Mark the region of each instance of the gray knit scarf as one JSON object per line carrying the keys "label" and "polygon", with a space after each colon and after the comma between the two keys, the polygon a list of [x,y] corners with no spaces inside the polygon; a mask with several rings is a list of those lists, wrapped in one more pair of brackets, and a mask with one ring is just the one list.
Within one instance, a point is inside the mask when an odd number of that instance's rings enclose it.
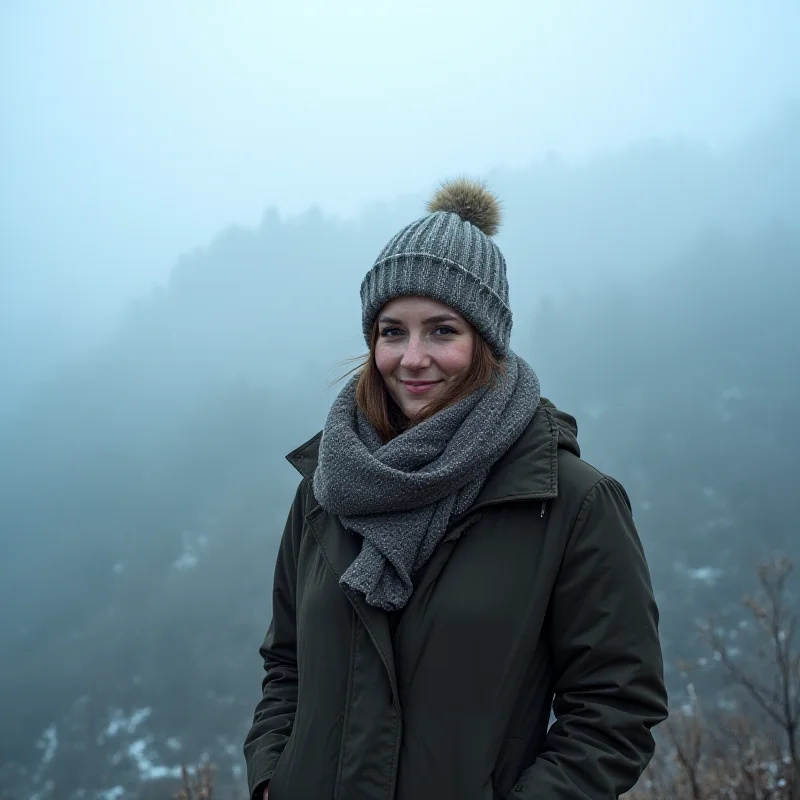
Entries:
{"label": "gray knit scarf", "polygon": [[355,402],[356,377],[350,380],[332,405],[321,439],[318,464],[313,481],[314,496],[324,509],[339,516],[345,528],[363,537],[361,552],[340,579],[345,590],[363,593],[369,604],[391,611],[404,607],[412,593],[411,575],[425,564],[443,538],[451,518],[466,511],[475,500],[492,467],[521,435],[536,412],[540,399],[539,380],[529,365],[512,352],[505,362],[505,375],[384,444]]}

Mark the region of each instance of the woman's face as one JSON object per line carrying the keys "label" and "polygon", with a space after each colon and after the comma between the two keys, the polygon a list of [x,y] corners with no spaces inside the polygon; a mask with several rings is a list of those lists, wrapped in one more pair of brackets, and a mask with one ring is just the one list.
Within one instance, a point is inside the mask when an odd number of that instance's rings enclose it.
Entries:
{"label": "woman's face", "polygon": [[378,336],[375,348],[375,362],[389,392],[405,416],[410,419],[441,396],[449,386],[466,372],[472,363],[476,333],[474,329],[457,311],[435,300],[423,297],[399,297],[385,304],[378,317]]}

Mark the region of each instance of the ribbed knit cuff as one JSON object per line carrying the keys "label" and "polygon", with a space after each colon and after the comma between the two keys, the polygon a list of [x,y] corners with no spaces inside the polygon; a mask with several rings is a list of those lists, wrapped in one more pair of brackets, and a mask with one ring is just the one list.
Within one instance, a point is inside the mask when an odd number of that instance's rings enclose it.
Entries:
{"label": "ribbed knit cuff", "polygon": [[419,296],[430,297],[455,309],[470,322],[487,342],[496,356],[502,359],[508,354],[512,321],[511,310],[492,289],[458,264],[441,257],[422,252],[395,255],[376,263],[363,280],[361,287],[362,325],[365,340],[369,346],[375,320],[383,306],[390,300],[400,296]]}

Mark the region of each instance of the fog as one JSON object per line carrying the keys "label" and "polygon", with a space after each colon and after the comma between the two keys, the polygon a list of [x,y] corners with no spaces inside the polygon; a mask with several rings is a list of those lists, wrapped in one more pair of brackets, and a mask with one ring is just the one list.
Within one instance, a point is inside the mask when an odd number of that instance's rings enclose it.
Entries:
{"label": "fog", "polygon": [[[515,346],[538,370],[545,395],[578,418],[585,458],[622,480],[631,495],[661,604],[670,691],[679,699],[687,684],[676,661],[701,657],[700,645],[686,633],[694,618],[717,612],[737,625],[738,598],[753,585],[752,565],[778,552],[799,558],[797,496],[800,230],[800,8],[789,2],[633,3],[496,3],[410,2],[387,9],[363,2],[317,2],[285,4],[5,3],[0,10],[2,216],[0,221],[0,665],[0,798],[165,796],[179,766],[211,757],[229,782],[241,781],[240,744],[259,690],[258,644],[268,623],[272,561],[297,478],[282,455],[318,431],[348,358],[361,354],[358,284],[387,237],[420,214],[439,180],[457,173],[483,176],[504,202],[505,220],[498,241],[508,261]],[[712,693],[725,689],[712,664],[696,681]]]}
{"label": "fog", "polygon": [[488,10],[476,0],[376,4],[363,0],[329,4],[314,0],[279,4],[241,0],[232,8],[209,2],[50,3],[11,0],[0,7],[0,157],[2,161],[0,304],[0,370],[5,377],[4,406],[65,359],[80,354],[113,329],[126,302],[166,280],[178,256],[206,243],[227,224],[256,224],[267,207],[289,216],[315,206],[337,216],[356,217],[372,203],[424,192],[443,175],[524,166],[551,151],[572,163],[643,140],[686,141],[725,151],[781,113],[785,103],[800,95],[799,8],[790,0],[750,3],[740,0],[605,3],[498,0]]}

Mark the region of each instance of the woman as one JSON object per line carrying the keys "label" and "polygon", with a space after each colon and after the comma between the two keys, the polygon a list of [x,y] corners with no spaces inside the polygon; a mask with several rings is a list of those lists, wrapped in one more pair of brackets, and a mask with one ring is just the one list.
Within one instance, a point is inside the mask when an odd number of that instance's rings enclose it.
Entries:
{"label": "woman", "polygon": [[667,713],[657,613],[646,563],[623,487],[580,459],[575,421],[542,398],[533,370],[509,349],[511,326],[505,260],[492,238],[499,224],[499,203],[483,186],[462,180],[442,186],[423,217],[394,236],[361,283],[363,329],[370,355],[333,404],[323,432],[287,457],[303,476],[281,542],[274,578],[273,618],[261,650],[266,670],[262,696],[244,746],[251,796],[260,800],[494,800],[600,800],[617,797],[635,783],[654,752],[651,730]]}

